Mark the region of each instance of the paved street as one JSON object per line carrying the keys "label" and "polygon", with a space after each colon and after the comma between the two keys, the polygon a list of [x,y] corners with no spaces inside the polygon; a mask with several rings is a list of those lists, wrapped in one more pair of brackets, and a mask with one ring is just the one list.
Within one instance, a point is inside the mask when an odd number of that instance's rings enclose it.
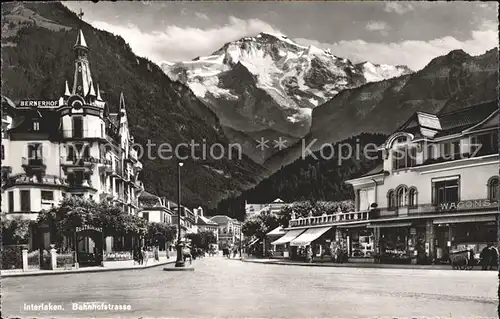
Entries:
{"label": "paved street", "polygon": [[[496,272],[394,269],[368,269],[288,266],[247,263],[215,257],[194,261],[195,272],[165,272],[162,267],[141,270],[100,273],[13,278],[4,278],[2,283],[3,293],[3,315],[9,317],[56,317],[60,318],[83,317],[114,318],[119,317],[230,318],[305,318],[318,317],[329,318],[420,317],[425,316],[455,318],[496,317],[496,300],[497,281]],[[71,302],[88,302],[93,301],[132,306],[130,311],[82,311],[72,310]],[[23,311],[23,304],[50,303],[63,305],[65,311],[39,312]]]}

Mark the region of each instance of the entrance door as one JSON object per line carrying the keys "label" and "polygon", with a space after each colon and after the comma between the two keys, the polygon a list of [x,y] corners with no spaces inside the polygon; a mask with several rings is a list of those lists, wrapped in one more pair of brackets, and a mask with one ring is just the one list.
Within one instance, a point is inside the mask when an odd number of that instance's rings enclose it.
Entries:
{"label": "entrance door", "polygon": [[447,263],[449,260],[449,249],[448,245],[449,237],[450,233],[449,226],[439,226],[441,227],[437,227],[436,239],[437,243],[436,248],[436,259],[440,262]]}

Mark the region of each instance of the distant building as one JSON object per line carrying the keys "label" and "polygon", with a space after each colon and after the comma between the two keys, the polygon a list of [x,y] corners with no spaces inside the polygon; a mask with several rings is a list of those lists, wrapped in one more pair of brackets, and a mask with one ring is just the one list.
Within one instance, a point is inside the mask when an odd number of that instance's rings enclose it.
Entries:
{"label": "distant building", "polygon": [[260,214],[261,212],[266,211],[274,213],[278,213],[284,207],[288,205],[289,205],[279,198],[276,198],[272,203],[258,204],[249,204],[245,201],[245,218],[251,217],[251,216]]}
{"label": "distant building", "polygon": [[139,211],[138,216],[142,217],[149,222],[153,222],[162,223],[172,224],[172,217],[174,213],[170,208],[168,204],[168,200],[155,195],[144,191],[139,196]]}
{"label": "distant building", "polygon": [[215,222],[218,226],[218,242],[219,248],[232,247],[239,243],[241,236],[242,236],[241,231],[242,223],[230,217],[223,215],[217,215],[210,218],[211,221]]}

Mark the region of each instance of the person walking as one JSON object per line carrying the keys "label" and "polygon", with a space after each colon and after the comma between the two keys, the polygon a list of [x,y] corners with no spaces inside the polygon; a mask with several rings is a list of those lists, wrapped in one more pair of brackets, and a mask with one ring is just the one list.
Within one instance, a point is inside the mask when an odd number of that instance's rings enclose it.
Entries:
{"label": "person walking", "polygon": [[306,251],[306,262],[311,263],[312,263],[312,258],[313,254],[311,246],[307,246]]}
{"label": "person walking", "polygon": [[148,257],[148,252],[146,246],[144,246],[142,250],[142,256],[144,265],[147,265]]}
{"label": "person walking", "polygon": [[498,249],[492,244],[490,244],[489,253],[490,258],[489,265],[489,270],[492,270],[493,268],[498,266]]}
{"label": "person walking", "polygon": [[485,247],[484,247],[480,254],[480,258],[481,268],[483,270],[487,270],[488,265],[490,260],[490,251],[488,246],[487,246]]}

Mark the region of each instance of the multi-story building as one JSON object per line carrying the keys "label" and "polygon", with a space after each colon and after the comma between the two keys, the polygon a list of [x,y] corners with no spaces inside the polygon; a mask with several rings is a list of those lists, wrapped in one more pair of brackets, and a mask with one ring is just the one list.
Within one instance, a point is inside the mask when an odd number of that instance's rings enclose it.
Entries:
{"label": "multi-story building", "polygon": [[92,76],[88,58],[89,48],[80,29],[73,47],[74,57],[74,75],[71,90],[66,80],[63,94],[58,101],[41,101],[35,100],[21,101],[14,107],[2,96],[2,109],[7,109],[12,118],[2,116],[2,210],[7,216],[20,215],[26,218],[35,219],[40,211],[58,204],[63,197],[72,195],[95,200],[107,199],[116,203],[129,213],[136,213],[138,209],[137,196],[143,189],[142,183],[137,179],[142,167],[136,152],[132,147],[133,139],[129,131],[124,96],[120,95],[119,113],[112,113],[107,103],[102,99],[98,84]]}
{"label": "multi-story building", "polygon": [[232,247],[238,243],[239,243],[241,236],[242,236],[241,231],[242,224],[237,220],[224,215],[217,215],[210,218],[211,221],[215,222],[218,226],[218,244],[219,248]]}
{"label": "multi-story building", "polygon": [[174,213],[169,207],[169,201],[165,199],[145,191],[139,194],[138,200],[139,210],[138,215],[143,218],[150,222],[163,223],[172,224],[172,217]]}
{"label": "multi-story building", "polygon": [[264,211],[275,213],[278,213],[284,207],[288,205],[287,203],[286,203],[282,200],[278,198],[271,203],[259,204],[249,204],[245,201],[245,213],[246,211],[245,217],[247,218],[252,216],[257,215]]}
{"label": "multi-story building", "polygon": [[354,187],[356,207],[355,212],[341,212],[337,214],[294,219],[290,221],[288,232],[278,243],[290,242],[292,246],[308,245],[314,242],[321,244],[335,241],[346,249],[349,257],[372,262],[375,255],[383,260],[406,262],[447,262],[451,252],[473,249],[476,254],[486,245],[497,241],[498,203],[500,193],[498,129],[499,116],[496,100],[449,113],[441,114],[416,113],[396,132],[392,134],[380,148],[383,160],[381,165],[364,176],[346,182]]}

